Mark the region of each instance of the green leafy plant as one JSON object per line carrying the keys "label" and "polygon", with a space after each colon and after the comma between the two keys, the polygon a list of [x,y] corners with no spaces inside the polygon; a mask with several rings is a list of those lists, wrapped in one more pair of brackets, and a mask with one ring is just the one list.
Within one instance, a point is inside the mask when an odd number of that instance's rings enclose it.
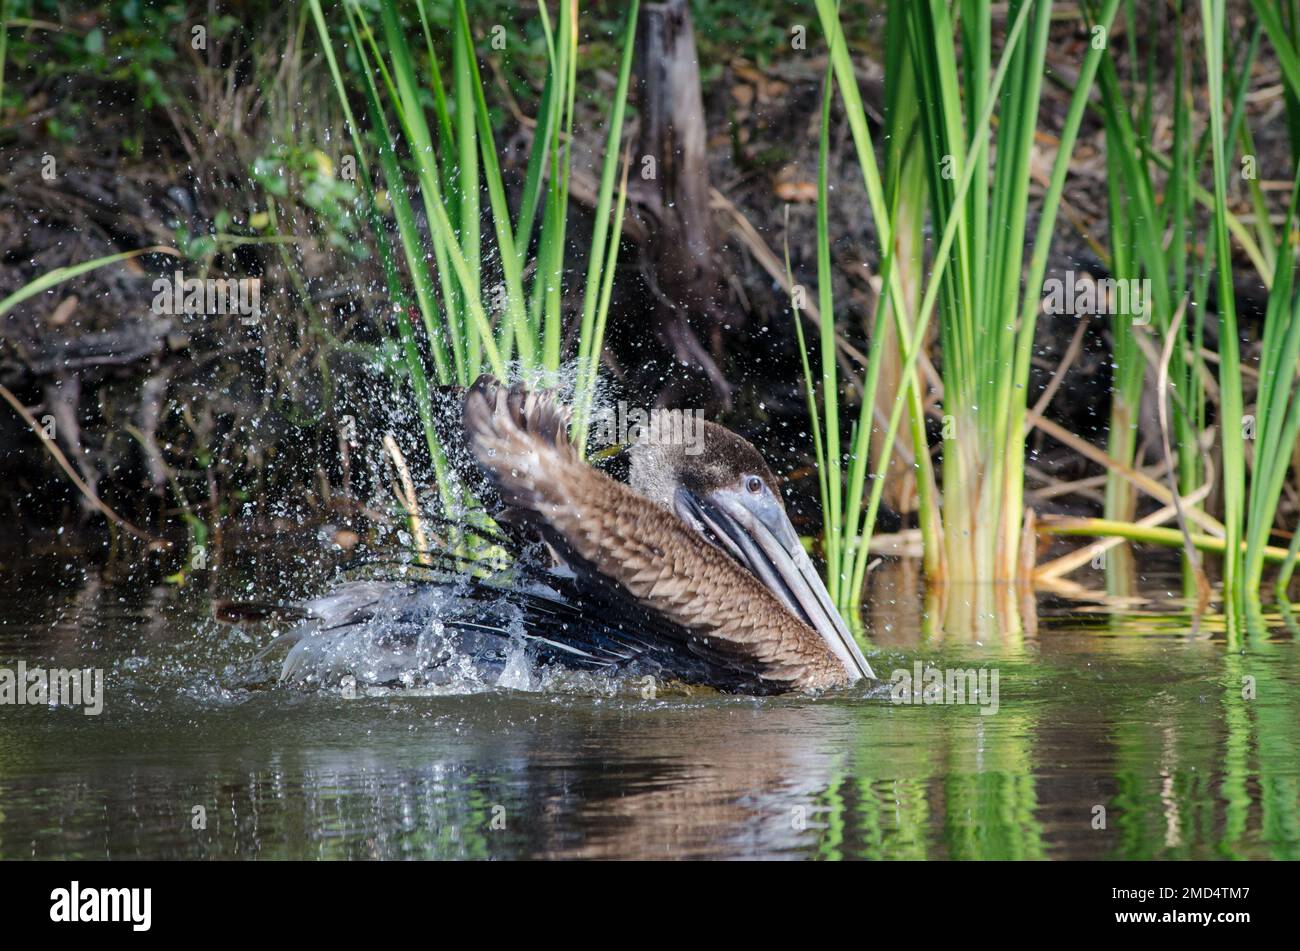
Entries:
{"label": "green leafy plant", "polygon": [[[355,214],[360,198],[354,183],[341,176],[330,158],[318,149],[282,145],[255,159],[251,169],[252,178],[274,198],[287,198],[292,187],[304,205],[316,213],[327,244],[361,260],[366,256],[365,246],[359,240],[360,225]],[[218,220],[217,231],[225,231],[226,227]]]}
{"label": "green leafy plant", "polygon": [[[510,209],[470,19],[463,0],[454,3],[450,36],[435,38],[425,2],[400,6],[393,0],[379,2],[377,21],[370,6],[349,0],[342,4],[345,21],[334,28],[350,39],[351,70],[345,71],[334,53],[335,35],[318,0],[310,5],[357,154],[359,180],[368,199],[367,213],[385,272],[408,377],[422,416],[430,457],[444,501],[453,502],[445,461],[428,413],[430,387],[422,350],[427,349],[437,383],[467,385],[485,369],[504,376],[512,360],[526,371],[557,371],[564,359],[562,294],[565,270],[579,26],[576,3],[562,3],[554,24],[544,2],[537,6],[546,39],[548,71],[539,102],[533,141],[517,208]],[[581,367],[576,431],[585,433],[589,394],[600,355],[617,253],[623,198],[611,216],[638,4],[627,9],[617,90],[613,99],[574,355]],[[392,208],[397,248],[391,246],[380,202],[381,191]],[[364,98],[367,128],[352,113],[351,98],[356,91]],[[483,191],[487,198],[492,246],[481,232]],[[428,230],[421,228],[409,195],[419,200]],[[411,12],[418,29],[403,21],[403,11]]]}
{"label": "green leafy plant", "polygon": [[[895,206],[891,208],[873,150],[847,45],[833,0],[818,0],[817,7],[881,244],[881,277],[886,305],[878,309],[872,340],[879,340],[885,315],[894,314],[905,384],[895,398],[885,436],[887,446],[894,440],[904,407],[908,408],[916,446],[924,446],[920,401],[914,370],[934,309],[939,308],[943,359],[945,417],[954,438],[944,444],[941,533],[923,510],[922,525],[931,573],[957,582],[1009,579],[1019,576],[1029,361],[1049,248],[1069,160],[1104,47],[1089,47],[1068,111],[1033,242],[1028,275],[1022,275],[1029,185],[1029,168],[1052,4],[1046,0],[1012,2],[1001,60],[989,81],[992,41],[990,3],[972,0],[950,7],[940,0],[894,4],[890,10],[895,36],[905,36],[919,97],[931,218],[938,240],[923,298],[911,316],[895,260]],[[830,572],[841,576],[836,600],[848,606],[860,600],[870,538],[880,500],[887,455],[869,479],[867,465],[871,408],[876,396],[883,348],[875,346],[866,369],[863,406],[851,449],[847,486],[850,502],[841,519],[828,519],[827,551],[838,553]],[[839,479],[839,462],[826,450],[821,462],[829,471],[824,501],[836,494],[828,483]],[[829,407],[839,397],[832,376],[823,381],[822,406]],[[1097,22],[1105,31],[1115,14],[1119,0],[1108,0]],[[989,157],[991,119],[999,102],[995,163]],[[917,466],[924,472],[927,453],[917,452]],[[960,15],[960,39],[952,14]]]}

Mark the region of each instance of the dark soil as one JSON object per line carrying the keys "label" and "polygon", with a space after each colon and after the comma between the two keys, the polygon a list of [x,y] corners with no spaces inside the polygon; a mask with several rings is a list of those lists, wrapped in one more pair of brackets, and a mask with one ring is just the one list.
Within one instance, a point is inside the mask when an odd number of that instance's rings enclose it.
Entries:
{"label": "dark soil", "polygon": [[[53,74],[11,62],[6,80],[22,101],[0,124],[0,298],[50,270],[111,253],[222,233],[251,234],[253,221],[273,204],[293,244],[210,242],[183,262],[153,253],[76,278],[22,304],[0,320],[0,380],[40,421],[53,417],[59,445],[86,484],[114,509],[154,534],[176,537],[197,520],[227,534],[288,532],[308,523],[363,529],[387,507],[387,476],[378,450],[349,448],[342,432],[398,433],[411,460],[422,458],[414,411],[378,366],[371,352],[389,334],[387,305],[373,256],[362,261],[330,245],[326,230],[295,193],[274,204],[248,173],[255,159],[289,137],[333,153],[340,128],[311,30],[301,40],[292,11],[286,18],[245,24],[200,63],[182,62],[163,76],[172,102],[145,106],[130,82],[85,73]],[[796,506],[812,530],[816,505],[806,407],[788,297],[760,262],[730,212],[716,211],[723,326],[699,328],[735,391],[726,409],[646,331],[656,309],[653,274],[634,236],[625,238],[610,328],[610,373],[628,400],[651,404],[664,393],[720,410],[723,420],[756,440],[778,471],[792,473]],[[712,186],[743,215],[778,260],[788,240],[797,281],[816,286],[813,189],[824,56],[816,50],[755,60],[702,47]],[[866,352],[878,247],[847,128],[837,114],[831,140],[836,319],[851,344]],[[62,526],[102,521],[8,405],[0,407],[0,505],[13,527],[33,536]],[[1049,273],[1072,269],[1106,273],[1084,232],[1106,243],[1106,189],[1100,125],[1090,117],[1080,137]],[[183,265],[186,273],[261,277],[265,318],[250,326],[236,316],[192,319],[152,313],[153,281]],[[1109,343],[1104,321],[1095,321],[1047,414],[1073,432],[1104,446],[1109,405]],[[1031,388],[1040,392],[1058,365],[1076,327],[1073,317],[1040,320]],[[1034,439],[1034,465],[1062,479],[1096,472],[1075,453],[1040,435]],[[1289,146],[1280,119],[1256,137],[1265,179],[1289,176]],[[1087,37],[1074,23],[1054,27],[1049,63],[1068,82]],[[1049,82],[1039,118],[1047,169],[1069,92]],[[876,138],[883,80],[869,49],[857,51]],[[77,103],[84,107],[75,136],[58,136],[56,119]],[[570,230],[575,248],[585,248],[589,211],[578,203]],[[1259,289],[1245,285],[1239,293],[1249,335]],[[500,138],[517,157],[522,134],[506,113]],[[1254,84],[1276,81],[1270,53],[1262,52]],[[1277,102],[1259,101],[1249,121],[1276,116]],[[600,147],[598,130],[579,140],[578,154]],[[1092,503],[1059,498],[1057,510],[1086,511]],[[569,284],[574,303],[584,264],[579,257]],[[584,129],[600,130],[598,103]],[[49,156],[56,170],[52,179],[41,175]],[[886,528],[907,521],[887,514]]]}

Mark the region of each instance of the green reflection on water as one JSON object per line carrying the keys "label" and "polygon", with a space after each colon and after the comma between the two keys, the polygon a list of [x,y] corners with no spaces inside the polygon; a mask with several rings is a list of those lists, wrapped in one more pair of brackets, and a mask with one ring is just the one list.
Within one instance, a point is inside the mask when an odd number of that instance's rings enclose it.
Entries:
{"label": "green reflection on water", "polygon": [[[1001,673],[999,710],[986,717],[976,705],[895,705],[884,695],[754,700],[708,696],[562,696],[495,693],[456,697],[342,698],[238,687],[238,674],[270,633],[246,638],[209,623],[202,594],[149,591],[134,602],[110,586],[40,590],[0,580],[0,666],[13,662],[105,666],[110,686],[104,717],[28,708],[0,708],[0,857],[512,858],[517,857],[805,857],[825,859],[1300,858],[1300,654],[1289,607],[1247,618],[1242,625],[1145,608],[1124,613],[1045,603],[1035,617],[1002,628],[986,617],[968,627],[939,627],[917,598],[878,599],[868,623],[873,663],[882,674],[920,662],[942,668],[995,668]],[[189,828],[192,806],[204,804],[210,819],[201,834]],[[1106,808],[1106,828],[1093,828],[1096,806]]]}

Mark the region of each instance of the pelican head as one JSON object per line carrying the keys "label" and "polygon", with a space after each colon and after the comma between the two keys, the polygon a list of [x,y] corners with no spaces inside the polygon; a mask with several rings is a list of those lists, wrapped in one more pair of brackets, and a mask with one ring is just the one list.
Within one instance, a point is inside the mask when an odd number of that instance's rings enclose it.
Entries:
{"label": "pelican head", "polygon": [[674,513],[696,532],[743,566],[779,598],[789,612],[817,633],[843,664],[851,680],[875,676],[823,584],[787,514],[776,479],[758,451],[742,437],[720,425],[704,421],[702,439],[689,446],[643,438],[631,447],[630,487],[654,503]]}

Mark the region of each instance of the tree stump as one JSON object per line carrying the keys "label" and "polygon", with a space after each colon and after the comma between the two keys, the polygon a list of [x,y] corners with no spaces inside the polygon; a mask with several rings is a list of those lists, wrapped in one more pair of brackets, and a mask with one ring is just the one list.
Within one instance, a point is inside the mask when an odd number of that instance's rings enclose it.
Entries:
{"label": "tree stump", "polygon": [[[638,197],[642,211],[652,219],[646,222],[647,281],[655,294],[657,334],[676,359],[702,376],[717,402],[729,406],[731,388],[718,365],[724,316],[720,298],[721,287],[711,218],[706,129],[692,20],[686,0],[669,1],[642,5],[636,55],[641,120]],[[711,342],[706,348],[697,331]]]}

